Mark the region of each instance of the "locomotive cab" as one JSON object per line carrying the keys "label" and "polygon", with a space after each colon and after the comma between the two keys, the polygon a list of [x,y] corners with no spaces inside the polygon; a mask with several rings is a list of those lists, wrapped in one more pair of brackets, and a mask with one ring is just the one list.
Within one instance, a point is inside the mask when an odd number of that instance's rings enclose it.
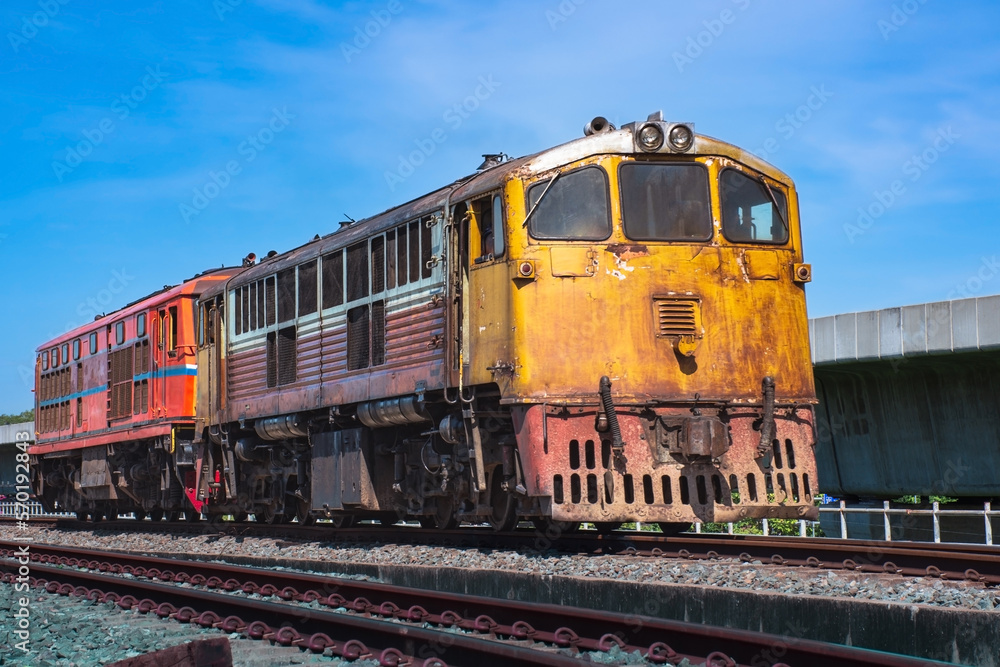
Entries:
{"label": "locomotive cab", "polygon": [[[466,385],[496,385],[512,417],[525,495],[538,499],[542,514],[566,521],[651,521],[684,523],[770,517],[800,518],[815,515],[812,408],[814,401],[803,285],[808,279],[808,265],[803,264],[795,192],[789,178],[753,156],[725,143],[693,134],[688,125],[656,120],[588,137],[544,153],[512,169],[503,187],[507,256],[469,264],[461,372]],[[469,223],[469,257],[475,256],[477,215]]]}

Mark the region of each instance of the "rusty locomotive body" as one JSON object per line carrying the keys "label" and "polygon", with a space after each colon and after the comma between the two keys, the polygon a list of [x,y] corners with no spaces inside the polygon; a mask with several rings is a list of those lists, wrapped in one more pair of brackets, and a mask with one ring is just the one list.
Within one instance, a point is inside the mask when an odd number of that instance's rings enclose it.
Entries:
{"label": "rusty locomotive body", "polygon": [[[331,519],[340,526],[358,518],[415,518],[441,526],[467,519],[509,529],[520,518],[613,524],[637,519],[676,528],[693,521],[812,516],[815,481],[812,381],[803,286],[811,276],[802,256],[795,188],[788,177],[742,150],[656,116],[616,129],[596,118],[583,138],[513,161],[491,155],[475,175],[295,249],[196,278],[39,347],[40,431],[33,455],[36,492],[46,503],[93,516],[131,510],[143,515],[231,516],[269,521]],[[86,360],[60,352],[96,336]]]}

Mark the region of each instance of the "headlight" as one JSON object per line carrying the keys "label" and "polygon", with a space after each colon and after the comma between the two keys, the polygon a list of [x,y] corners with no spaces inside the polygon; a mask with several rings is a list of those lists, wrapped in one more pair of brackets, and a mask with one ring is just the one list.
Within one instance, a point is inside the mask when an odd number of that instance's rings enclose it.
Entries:
{"label": "headlight", "polygon": [[663,145],[663,133],[660,127],[654,124],[647,124],[640,129],[638,135],[638,141],[641,148],[646,151],[651,152],[658,150]]}
{"label": "headlight", "polygon": [[679,151],[685,151],[690,148],[693,140],[693,134],[690,128],[685,125],[674,125],[669,132],[669,141],[673,148]]}

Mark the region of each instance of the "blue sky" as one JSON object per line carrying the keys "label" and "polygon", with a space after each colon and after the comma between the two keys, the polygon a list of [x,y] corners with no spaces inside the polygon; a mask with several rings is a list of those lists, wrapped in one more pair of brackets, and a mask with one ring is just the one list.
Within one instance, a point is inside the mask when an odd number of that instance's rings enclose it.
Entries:
{"label": "blue sky", "polygon": [[694,3],[575,0],[500,3],[402,0],[340,3],[315,0],[176,0],[145,3],[85,0],[7,0],[0,11],[0,121],[3,140],[0,219],[5,325],[0,333],[0,413],[29,408],[33,349],[49,337],[209,267],[236,263],[250,251],[285,250],[336,228],[345,215],[361,219],[474,171],[484,153],[528,154],[577,137],[588,120],[601,114],[620,125],[661,108],[668,119],[695,121],[698,131],[757,151],[797,180],[807,257],[815,271],[807,296],[812,316],[1000,292],[1000,241],[994,238],[999,189],[1000,110],[1000,4],[985,1],[881,0],[794,3],[757,0],[717,0]]}

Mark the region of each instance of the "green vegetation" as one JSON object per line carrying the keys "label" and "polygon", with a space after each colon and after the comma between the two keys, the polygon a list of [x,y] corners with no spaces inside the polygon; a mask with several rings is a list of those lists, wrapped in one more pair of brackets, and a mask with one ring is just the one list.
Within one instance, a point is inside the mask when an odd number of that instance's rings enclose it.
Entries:
{"label": "green vegetation", "polygon": [[[893,499],[893,502],[901,504],[919,505],[922,504],[924,497],[916,495],[908,495]],[[937,502],[941,504],[944,504],[957,502],[957,498],[942,496],[931,495],[926,502],[929,503]]]}
{"label": "green vegetation", "polygon": [[[795,519],[769,519],[768,524],[768,531],[770,535],[784,535],[795,536],[799,535],[799,521]],[[734,523],[733,530],[734,534],[763,535],[763,521],[759,519],[744,519]],[[725,533],[729,530],[727,523],[704,523],[701,529],[703,533]],[[806,528],[809,536],[823,537],[825,535],[819,525],[815,524]],[[739,495],[733,491],[733,503],[739,503]],[[775,494],[768,494],[767,498],[768,502],[775,502]],[[814,504],[819,506],[822,496],[814,496]]]}
{"label": "green vegetation", "polygon": [[9,425],[19,423],[34,421],[34,409],[30,409],[18,414],[4,414],[0,415],[0,425]]}

